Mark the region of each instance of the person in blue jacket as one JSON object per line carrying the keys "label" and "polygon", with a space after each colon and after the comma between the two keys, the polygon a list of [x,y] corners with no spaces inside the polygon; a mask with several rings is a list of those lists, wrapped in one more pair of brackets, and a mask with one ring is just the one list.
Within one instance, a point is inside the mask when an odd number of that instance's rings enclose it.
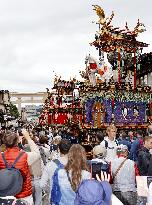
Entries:
{"label": "person in blue jacket", "polygon": [[119,144],[122,144],[127,146],[128,148],[129,153],[130,152],[131,146],[131,142],[129,140],[128,142],[127,135],[126,133],[123,133],[121,138],[122,138],[119,142]]}
{"label": "person in blue jacket", "polygon": [[129,157],[129,159],[134,160],[132,161],[138,162],[138,155],[139,149],[140,151],[143,145],[143,135],[141,130],[138,130],[137,132],[137,136],[136,140],[132,143],[130,152]]}

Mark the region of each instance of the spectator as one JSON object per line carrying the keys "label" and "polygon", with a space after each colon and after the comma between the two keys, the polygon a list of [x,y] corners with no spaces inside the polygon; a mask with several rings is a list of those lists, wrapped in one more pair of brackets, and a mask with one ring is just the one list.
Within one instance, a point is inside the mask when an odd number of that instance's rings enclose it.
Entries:
{"label": "spectator", "polygon": [[75,133],[74,130],[76,130],[72,127],[71,126],[68,130],[66,138],[71,141],[71,144],[75,144],[79,143],[78,133]]}
{"label": "spectator", "polygon": [[122,133],[121,139],[122,138],[119,142],[119,144],[122,144],[127,146],[128,148],[129,153],[131,148],[131,144],[127,139],[127,134],[126,133]]}
{"label": "spectator", "polygon": [[129,131],[128,133],[129,139],[132,143],[134,135],[133,131]]}
{"label": "spectator", "polygon": [[96,144],[100,144],[104,139],[104,136],[102,132],[98,132],[96,135]]}
{"label": "spectator", "polygon": [[93,150],[93,159],[89,161],[88,162],[89,166],[90,164],[90,168],[92,175],[93,178],[96,178],[96,173],[98,173],[98,169],[97,171],[98,167],[97,169],[96,166],[100,167],[100,171],[105,171],[103,172],[109,173],[110,169],[109,171],[109,165],[105,160],[106,155],[107,151],[106,148],[101,146],[102,145],[98,145],[94,147]]}
{"label": "spectator", "polygon": [[131,146],[131,148],[129,158],[137,163],[138,163],[138,155],[139,151],[142,147],[143,143],[143,139],[142,132],[143,131],[139,130],[137,132],[137,139],[134,141],[133,142]]}
{"label": "spectator", "polygon": [[[16,168],[19,169],[23,176],[23,184],[22,191],[18,194],[15,197],[18,199],[22,199],[26,201],[31,205],[33,205],[32,190],[31,178],[30,173],[29,166],[31,166],[40,156],[39,150],[35,143],[31,140],[29,133],[25,130],[22,130],[23,135],[24,137],[27,141],[30,147],[31,151],[32,152],[26,153],[24,153],[19,160],[15,165]],[[12,164],[19,155],[21,151],[17,145],[19,140],[17,134],[10,132],[6,132],[3,137],[4,143],[5,144],[7,149],[6,150],[4,153],[5,158],[8,163]],[[0,155],[0,169],[4,169],[5,167],[2,157],[2,155]],[[3,184],[0,184],[0,190],[3,190]]]}
{"label": "spectator", "polygon": [[61,136],[57,135],[55,135],[50,145],[50,153],[51,151],[50,159],[52,159],[53,160],[58,158],[60,154],[59,153],[58,146],[61,141],[62,137],[61,139]]}
{"label": "spectator", "polygon": [[[42,190],[40,186],[39,185],[39,181],[41,177],[44,165],[43,163],[41,151],[40,152],[40,156],[30,167],[30,171],[32,178],[33,195],[34,204],[37,205],[42,205]],[[29,146],[26,141],[22,141],[23,146],[24,144],[23,149],[28,152],[30,152],[31,151]],[[37,135],[32,135],[37,133],[33,132],[29,135],[31,135],[31,137],[35,143],[37,143],[36,136]],[[39,149],[40,151],[40,148]]]}
{"label": "spectator", "polygon": [[126,145],[119,145],[117,149],[117,152],[118,158],[117,158],[111,162],[111,174],[113,177],[113,189],[114,193],[118,198],[120,201],[126,205],[136,205],[137,200],[136,185],[136,176],[139,175],[138,169],[134,161],[127,159],[128,153],[128,149]]}
{"label": "spectator", "polygon": [[102,146],[106,148],[107,150],[106,161],[109,162],[117,157],[116,151],[117,149],[118,143],[116,139],[116,135],[117,129],[114,125],[110,125],[107,129],[108,138],[107,136],[100,144]]}
{"label": "spectator", "polygon": [[48,187],[48,181],[49,183],[49,190],[52,190],[52,178],[56,169],[58,168],[58,162],[59,162],[65,166],[67,164],[68,160],[68,155],[67,155],[71,146],[71,144],[69,140],[64,139],[62,140],[61,140],[58,146],[59,147],[60,155],[61,156],[59,156],[57,161],[55,160],[53,160],[47,163],[47,164],[44,168],[42,176],[40,182],[40,187],[43,188],[47,189]]}
{"label": "spectator", "polygon": [[38,144],[42,160],[43,160],[44,165],[46,165],[47,161],[48,162],[50,155],[50,146],[48,144],[48,140],[46,136],[41,136],[39,139],[39,144]]}
{"label": "spectator", "polygon": [[148,174],[149,165],[152,166],[152,165],[150,165],[151,154],[150,153],[150,149],[152,149],[152,136],[150,137],[151,136],[146,136],[145,138],[144,136],[144,141],[143,148],[139,151],[138,158],[138,166],[140,171],[140,175],[145,176],[149,175]]}
{"label": "spectator", "polygon": [[58,194],[58,198],[57,199],[59,203],[57,204],[62,205],[74,205],[74,201],[76,196],[76,191],[78,188],[82,180],[89,179],[90,179],[91,175],[87,170],[88,170],[86,155],[85,150],[82,146],[78,144],[74,144],[70,149],[68,155],[68,162],[64,169],[60,169],[58,172],[58,182],[60,190],[60,194]]}

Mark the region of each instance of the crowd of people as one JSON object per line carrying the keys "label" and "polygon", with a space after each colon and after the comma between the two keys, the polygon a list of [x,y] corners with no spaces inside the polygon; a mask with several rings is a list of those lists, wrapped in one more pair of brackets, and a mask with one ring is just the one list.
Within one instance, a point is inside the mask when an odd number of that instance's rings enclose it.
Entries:
{"label": "crowd of people", "polygon": [[[146,131],[141,130],[125,132],[124,130],[118,133],[117,129],[114,125],[110,125],[105,132],[99,132],[95,134],[86,133],[81,136],[72,131],[73,128],[50,128],[41,130],[36,129],[33,125],[29,125],[21,129],[12,127],[0,130],[0,205],[46,205],[50,204],[55,205],[140,205],[152,205],[152,185],[150,176],[152,176],[152,125],[150,125]],[[147,177],[149,189],[147,188],[146,194],[141,195],[137,192],[138,188],[137,179],[140,176]],[[92,148],[92,157],[87,160],[86,149],[82,141],[90,142],[90,138],[95,139]]]}

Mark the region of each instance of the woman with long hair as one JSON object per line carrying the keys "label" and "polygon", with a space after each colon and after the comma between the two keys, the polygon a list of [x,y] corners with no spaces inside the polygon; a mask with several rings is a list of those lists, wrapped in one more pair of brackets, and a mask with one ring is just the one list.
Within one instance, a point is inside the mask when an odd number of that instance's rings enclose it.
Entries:
{"label": "woman with long hair", "polygon": [[88,171],[87,160],[85,150],[82,146],[78,144],[75,144],[71,146],[71,147],[68,154],[68,162],[64,169],[59,169],[58,172],[58,183],[59,187],[58,192],[56,196],[52,202],[56,205],[74,205],[74,201],[76,196],[76,192],[82,180],[91,178],[91,174]]}
{"label": "woman with long hair", "polygon": [[[68,156],[68,162],[65,168],[66,172],[67,170],[68,176],[69,174],[71,175],[70,180],[73,191],[76,191],[82,179],[82,175],[87,171],[88,171],[88,168],[86,154],[85,150],[81,145],[77,144],[75,145],[73,145],[70,150]],[[90,177],[90,174],[89,175]]]}

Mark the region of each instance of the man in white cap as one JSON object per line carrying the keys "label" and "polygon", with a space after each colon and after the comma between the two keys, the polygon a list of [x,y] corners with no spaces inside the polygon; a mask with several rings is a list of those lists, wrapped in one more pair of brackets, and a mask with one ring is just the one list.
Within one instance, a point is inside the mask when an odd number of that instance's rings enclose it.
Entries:
{"label": "man in white cap", "polygon": [[98,171],[103,171],[108,173],[110,172],[109,165],[105,160],[105,157],[107,152],[106,148],[100,145],[98,145],[94,147],[93,150],[93,159],[89,161],[88,162],[89,166],[90,165],[92,176],[94,178],[96,178],[96,175]]}
{"label": "man in white cap", "polygon": [[128,159],[128,148],[126,145],[122,145],[122,144],[117,147],[117,154],[118,158],[114,159],[111,163],[111,174],[113,178],[113,189],[114,193],[118,198],[123,203],[127,205],[135,205],[137,201],[136,184],[136,176],[140,175],[137,167],[134,161]]}
{"label": "man in white cap", "polygon": [[107,151],[106,148],[100,145],[98,145],[94,147],[93,150],[93,157],[92,161],[103,162],[105,162],[105,159]]}

